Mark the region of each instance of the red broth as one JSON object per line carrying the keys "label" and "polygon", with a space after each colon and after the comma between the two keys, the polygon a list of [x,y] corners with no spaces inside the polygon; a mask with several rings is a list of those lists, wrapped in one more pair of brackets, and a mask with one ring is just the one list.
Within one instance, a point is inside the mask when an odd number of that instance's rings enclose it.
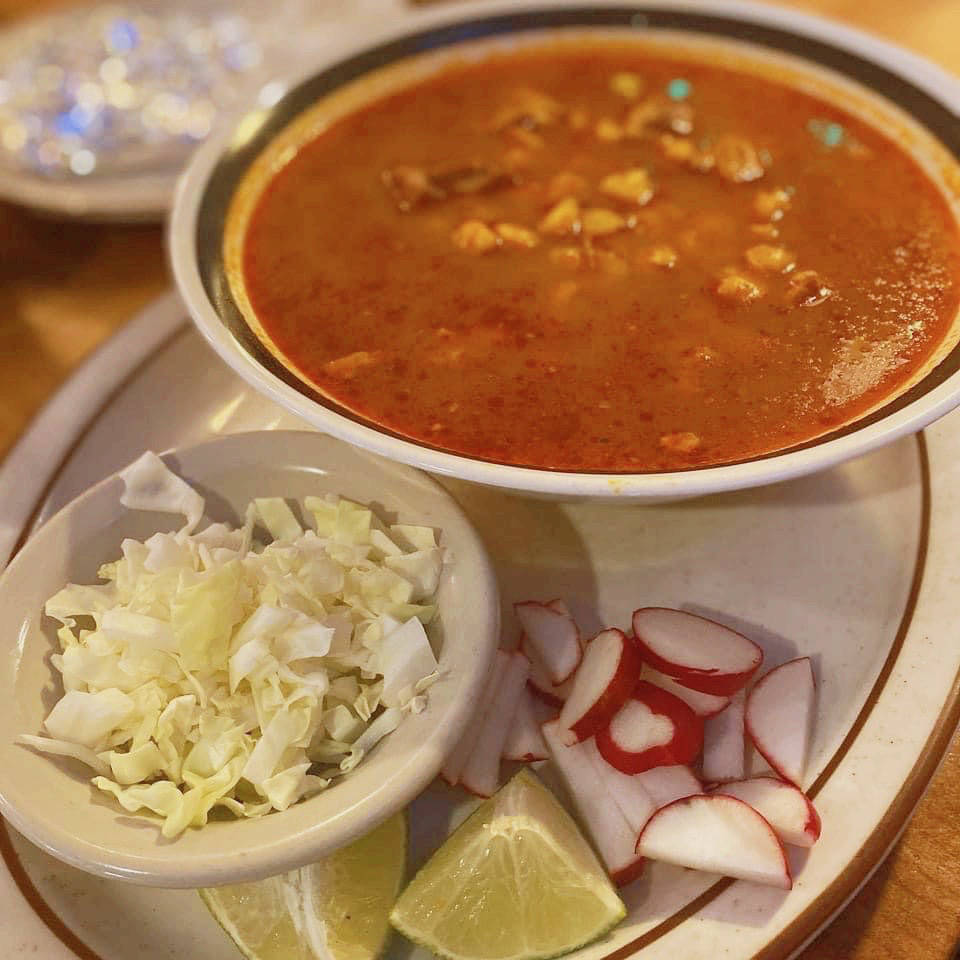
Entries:
{"label": "red broth", "polygon": [[672,470],[744,460],[802,443],[860,416],[909,381],[944,338],[958,310],[958,227],[943,195],[907,151],[872,126],[824,101],[777,80],[705,62],[660,58],[636,47],[515,52],[457,66],[347,115],[301,147],[258,197],[243,240],[242,274],[250,305],[278,351],[302,377],[353,413],[411,439],[470,457],[550,469],[623,472]]}

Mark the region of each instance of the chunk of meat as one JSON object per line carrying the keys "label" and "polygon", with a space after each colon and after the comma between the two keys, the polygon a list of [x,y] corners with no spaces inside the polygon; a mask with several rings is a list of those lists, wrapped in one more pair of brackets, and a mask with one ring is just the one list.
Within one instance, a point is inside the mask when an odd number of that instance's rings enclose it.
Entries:
{"label": "chunk of meat", "polygon": [[515,181],[511,175],[503,171],[482,165],[476,164],[428,172],[422,168],[410,166],[400,166],[384,171],[381,175],[382,182],[391,193],[399,209],[407,212],[427,202],[444,200],[452,194],[472,194],[501,189],[514,185]]}
{"label": "chunk of meat", "polygon": [[439,200],[445,198],[446,193],[436,185],[426,171],[421,168],[408,166],[399,166],[381,173],[381,180],[393,196],[399,209],[405,213],[426,200]]}

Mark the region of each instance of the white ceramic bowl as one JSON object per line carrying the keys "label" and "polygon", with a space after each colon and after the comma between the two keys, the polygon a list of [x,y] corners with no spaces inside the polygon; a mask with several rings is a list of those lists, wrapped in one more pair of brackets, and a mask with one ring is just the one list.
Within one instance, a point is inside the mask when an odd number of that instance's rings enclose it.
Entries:
{"label": "white ceramic bowl", "polygon": [[41,615],[44,601],[69,581],[95,583],[98,564],[118,555],[122,537],[144,538],[157,529],[176,530],[183,518],[127,510],[118,503],[122,484],[116,474],[93,487],[47,522],[26,544],[0,579],[0,609],[4,610],[0,678],[0,812],[18,831],[59,859],[96,874],[164,887],[194,887],[257,879],[304,865],[356,837],[408,804],[432,780],[465,727],[499,640],[499,602],[494,574],[479,538],[453,499],[425,474],[375,457],[315,432],[277,432],[234,434],[166,454],[165,461],[207,496],[208,519],[238,521],[252,496],[282,496],[293,499],[332,492],[375,506],[380,514],[440,529],[440,543],[449,551],[438,591],[439,622],[433,631],[443,677],[430,688],[427,709],[407,718],[357,769],[324,792],[289,808],[254,820],[217,820],[168,842],[161,839],[158,820],[127,814],[89,784],[89,770],[76,761],[47,757],[13,743],[15,735],[40,733],[43,719],[63,690],[48,658],[58,647],[52,622]]}
{"label": "white ceramic bowl", "polygon": [[[519,13],[514,3],[493,2],[458,4],[454,10],[425,11],[388,24],[375,36],[368,30],[351,45],[342,42],[307,71],[264,89],[260,106],[228,124],[198,152],[179,184],[169,234],[170,255],[178,287],[198,328],[223,359],[258,390],[324,431],[387,457],[438,473],[533,495],[566,499],[604,499],[637,502],[661,502],[773,483],[827,468],[918,430],[960,404],[960,350],[955,348],[905,393],[857,421],[802,446],[741,463],[669,473],[604,474],[560,472],[487,462],[456,455],[387,433],[317,396],[274,360],[247,325],[232,298],[222,258],[223,227],[234,188],[257,155],[295,117],[322,96],[382,66],[426,51],[435,62],[462,54],[468,45],[516,43],[532,31],[602,29],[664,38],[670,33],[725,43],[747,43],[754,53],[790,62],[827,83],[898,117],[897,122],[936,147],[952,166],[960,153],[960,82],[923,59],[863,33],[820,18],[750,3],[703,0],[614,6],[583,2],[574,5],[530,0]],[[927,166],[935,169],[940,161],[931,157]]]}

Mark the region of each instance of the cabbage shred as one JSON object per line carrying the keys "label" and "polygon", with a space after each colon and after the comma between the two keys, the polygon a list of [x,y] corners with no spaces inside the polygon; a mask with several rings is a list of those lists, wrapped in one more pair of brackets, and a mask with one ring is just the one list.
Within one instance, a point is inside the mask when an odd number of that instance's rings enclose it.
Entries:
{"label": "cabbage shred", "polygon": [[[305,512],[313,516],[314,529],[304,529],[284,499],[263,498],[252,501],[241,529],[215,522],[196,532],[204,511],[203,498],[150,452],[124,470],[122,503],[131,508],[183,513],[187,524],[176,533],[157,533],[144,542],[123,540],[120,559],[100,567],[100,585],[68,585],[46,602],[45,613],[58,621],[61,652],[51,659],[63,678],[64,694],[44,721],[46,736],[21,736],[24,746],[83,761],[96,773],[91,782],[130,812],[151,812],[162,818],[162,835],[175,838],[189,826],[202,826],[216,807],[239,817],[258,817],[323,790],[363,761],[373,747],[411,713],[423,710],[427,688],[438,678],[438,666],[423,626],[432,620],[443,558],[432,528],[406,525],[385,526],[370,509],[336,496],[305,498]],[[265,544],[257,540],[261,529],[270,536]]]}

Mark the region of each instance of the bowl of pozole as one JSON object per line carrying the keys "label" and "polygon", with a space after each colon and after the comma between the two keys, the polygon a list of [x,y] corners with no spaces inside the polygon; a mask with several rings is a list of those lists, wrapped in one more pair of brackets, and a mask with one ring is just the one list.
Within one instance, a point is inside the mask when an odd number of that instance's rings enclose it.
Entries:
{"label": "bowl of pozole", "polygon": [[249,111],[200,151],[180,184],[170,235],[176,277],[194,320],[218,353],[253,385],[317,427],[367,449],[434,472],[535,494],[656,501],[759,485],[822,469],[920,428],[960,403],[960,180],[957,82],[904,52],[813,17],[716,5],[687,9],[548,8],[512,15],[420,13],[414,31],[340,53],[288,85],[275,104]]}

